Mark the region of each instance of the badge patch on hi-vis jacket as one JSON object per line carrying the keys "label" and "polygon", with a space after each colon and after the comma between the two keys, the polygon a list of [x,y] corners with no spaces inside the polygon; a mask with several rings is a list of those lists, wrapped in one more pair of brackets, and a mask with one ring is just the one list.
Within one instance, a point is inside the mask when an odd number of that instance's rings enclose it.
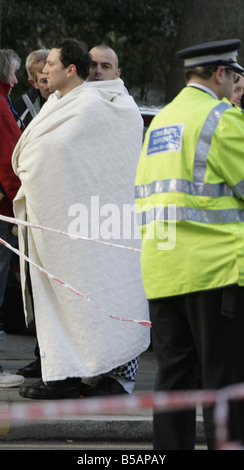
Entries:
{"label": "badge patch on hi-vis jacket", "polygon": [[150,134],[147,155],[150,155],[155,153],[168,152],[177,152],[181,150],[182,142],[182,137],[184,128],[184,124],[173,125],[167,126],[153,130],[152,130]]}

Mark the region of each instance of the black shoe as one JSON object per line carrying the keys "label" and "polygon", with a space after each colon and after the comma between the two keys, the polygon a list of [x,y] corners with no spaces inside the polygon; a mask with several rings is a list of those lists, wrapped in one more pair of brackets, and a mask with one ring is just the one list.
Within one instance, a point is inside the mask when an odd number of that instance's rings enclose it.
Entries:
{"label": "black shoe", "polygon": [[21,387],[19,392],[20,396],[27,398],[36,399],[48,399],[46,400],[55,399],[78,398],[80,395],[80,379],[76,379],[68,378],[69,379],[59,381],[55,381],[44,383],[42,380],[32,386],[25,387]]}
{"label": "black shoe", "polygon": [[37,360],[20,369],[16,372],[17,375],[21,375],[26,378],[36,378],[41,377],[41,367],[40,362],[41,361]]}
{"label": "black shoe", "polygon": [[[80,394],[86,397],[101,396],[114,395],[127,393],[121,385],[114,379],[110,377],[104,377],[97,385],[92,387],[88,386],[82,383],[80,389]],[[83,386],[85,385],[85,389]]]}

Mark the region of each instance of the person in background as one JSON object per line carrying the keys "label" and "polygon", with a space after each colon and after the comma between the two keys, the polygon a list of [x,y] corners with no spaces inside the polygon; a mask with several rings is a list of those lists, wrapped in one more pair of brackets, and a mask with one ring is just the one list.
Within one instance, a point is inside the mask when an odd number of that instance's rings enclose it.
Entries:
{"label": "person in background", "polygon": [[[113,49],[108,46],[102,44],[93,47],[89,52],[90,52],[92,62],[87,79],[88,82],[97,82],[109,80],[115,80],[119,78],[121,74],[119,67],[119,62],[117,54]],[[129,390],[131,394],[134,388],[139,362],[139,358],[137,357],[129,361],[129,363],[123,365],[103,375],[97,385],[89,389],[89,394],[95,396],[111,393],[110,386],[113,390],[117,388],[121,392],[121,385],[125,391]]]}
{"label": "person in background", "polygon": [[28,56],[25,64],[28,77],[28,81],[31,85],[31,88],[24,94],[19,97],[14,103],[14,108],[17,113],[17,122],[20,128],[24,130],[35,116],[38,114],[41,108],[52,92],[48,87],[46,75],[42,73],[42,71],[45,65],[49,50],[45,49],[39,49],[31,52]]}
{"label": "person in background", "polygon": [[[14,174],[11,163],[11,159],[13,151],[21,135],[21,131],[16,122],[9,105],[9,96],[13,88],[18,83],[16,72],[20,66],[20,59],[13,49],[0,49],[0,134],[1,132],[0,146],[0,214],[9,217],[13,217],[13,200],[20,186],[20,179]],[[3,304],[12,252],[1,243],[0,246],[0,308]],[[0,219],[0,237],[13,246],[17,247],[17,239],[15,229],[13,225]],[[15,386],[19,385],[24,382],[24,377],[19,375],[9,374],[6,370],[5,372],[0,364],[0,388]]]}
{"label": "person in background", "polygon": [[98,45],[93,47],[90,51],[90,53],[92,60],[90,71],[88,76],[87,81],[94,81],[113,80],[120,77],[121,73],[119,68],[119,64],[118,57],[115,51],[111,48],[105,45]]}
{"label": "person in background", "polygon": [[244,92],[244,77],[242,76],[237,76],[234,84],[233,91],[232,95],[231,100],[232,103],[237,105],[241,107],[241,99]]}

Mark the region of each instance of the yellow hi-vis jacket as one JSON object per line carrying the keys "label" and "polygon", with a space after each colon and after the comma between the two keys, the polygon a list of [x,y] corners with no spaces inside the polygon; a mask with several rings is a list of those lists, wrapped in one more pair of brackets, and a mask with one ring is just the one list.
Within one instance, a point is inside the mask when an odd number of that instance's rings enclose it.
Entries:
{"label": "yellow hi-vis jacket", "polygon": [[175,99],[154,118],[147,132],[138,164],[135,185],[137,217],[142,237],[141,267],[143,283],[147,299],[152,299],[217,288],[233,284],[244,285],[244,117],[242,111],[232,106],[227,100],[219,101],[205,91],[190,86],[184,88]]}

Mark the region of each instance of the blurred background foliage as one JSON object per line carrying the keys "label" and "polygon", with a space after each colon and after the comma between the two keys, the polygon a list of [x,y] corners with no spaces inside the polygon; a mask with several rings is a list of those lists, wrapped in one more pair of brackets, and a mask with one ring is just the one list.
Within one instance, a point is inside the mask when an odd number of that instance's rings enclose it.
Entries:
{"label": "blurred background foliage", "polygon": [[[151,104],[160,104],[170,101],[184,85],[182,62],[175,59],[175,50],[202,42],[232,38],[244,38],[244,0],[236,0],[232,3],[228,0],[63,0],[31,0],[0,0],[0,30],[1,48],[11,47],[18,53],[22,60],[18,86],[14,88],[12,95],[20,94],[28,88],[25,66],[25,59],[32,50],[43,47],[49,48],[55,38],[72,37],[84,42],[89,49],[95,45],[103,43],[115,49],[119,57],[122,79],[138,103]],[[244,64],[244,53],[241,47],[239,62]]]}
{"label": "blurred background foliage", "polygon": [[62,1],[52,0],[33,1],[19,0],[1,0],[1,48],[12,47],[22,59],[21,69],[19,73],[19,85],[13,90],[12,95],[21,93],[28,88],[25,66],[25,60],[30,51],[43,47],[49,48],[55,38],[73,37],[84,42],[89,49],[95,45],[103,43],[112,47],[118,53],[123,79],[127,87],[133,94],[137,100],[146,103],[150,100],[164,101],[166,77],[169,67],[169,60],[171,52],[171,47],[178,30],[178,26],[182,11],[183,0],[66,0]]}

